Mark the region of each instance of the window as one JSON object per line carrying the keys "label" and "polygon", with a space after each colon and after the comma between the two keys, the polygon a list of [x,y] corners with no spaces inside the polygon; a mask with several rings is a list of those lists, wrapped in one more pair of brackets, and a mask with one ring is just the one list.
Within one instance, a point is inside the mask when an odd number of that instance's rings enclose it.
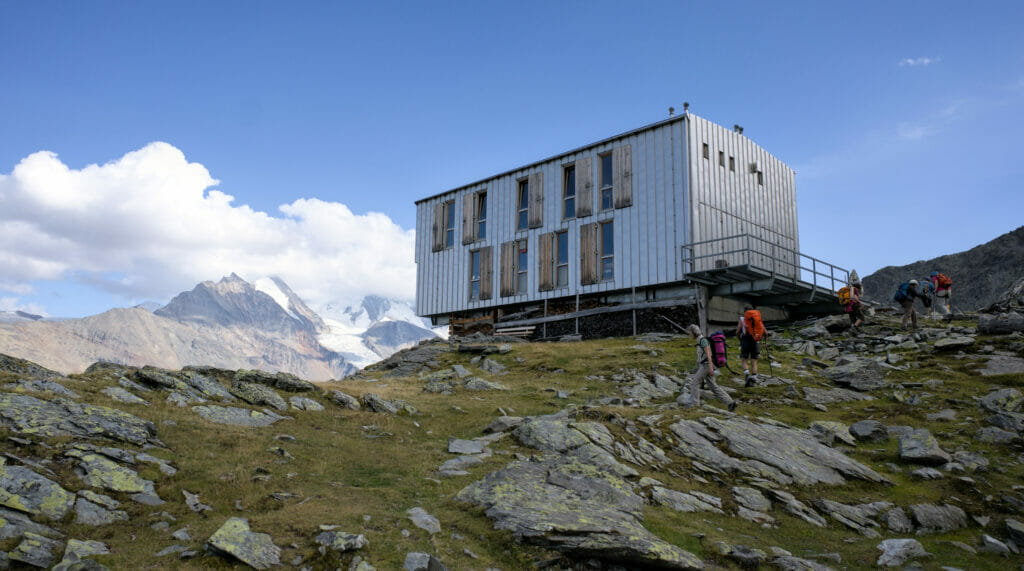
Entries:
{"label": "window", "polygon": [[563,199],[564,203],[563,216],[564,219],[570,219],[575,217],[576,181],[575,170],[575,166],[566,166],[563,171]]}
{"label": "window", "polygon": [[528,220],[530,193],[529,184],[528,179],[519,180],[518,188],[517,230],[524,230],[528,228]]}
{"label": "window", "polygon": [[555,287],[564,287],[568,286],[568,233],[564,231],[556,233],[555,282]]}
{"label": "window", "polygon": [[702,151],[703,153],[703,158],[705,159],[709,159],[709,146],[707,143],[703,143]]}
{"label": "window", "polygon": [[521,294],[527,293],[528,281],[528,248],[527,240],[523,239],[518,241],[517,247],[516,270],[516,282],[515,289],[516,293]]}
{"label": "window", "polygon": [[718,156],[719,165],[723,167],[725,166],[725,156],[723,151],[719,151]]}
{"label": "window", "polygon": [[613,158],[610,152],[599,157],[601,162],[601,188],[600,192],[601,198],[601,210],[613,209]]}
{"label": "window", "polygon": [[453,200],[444,203],[443,211],[444,229],[445,234],[444,243],[444,247],[447,248],[454,246],[455,211],[455,202]]}
{"label": "window", "polygon": [[470,276],[470,300],[480,300],[481,280],[481,271],[482,267],[481,262],[481,251],[478,250],[470,252],[470,263],[471,267]]}
{"label": "window", "polygon": [[601,270],[601,280],[609,280],[614,278],[614,230],[612,221],[608,221],[601,224],[601,232],[600,236],[601,244],[600,250]]}
{"label": "window", "polygon": [[735,157],[731,156],[729,158],[729,170],[733,172],[735,172]]}
{"label": "window", "polygon": [[763,186],[764,183],[763,178],[763,172],[759,170],[756,174],[757,174],[757,179],[758,185]]}
{"label": "window", "polygon": [[480,240],[486,238],[487,201],[487,192],[481,192],[477,194],[476,214],[477,213],[476,221],[477,227],[476,239]]}

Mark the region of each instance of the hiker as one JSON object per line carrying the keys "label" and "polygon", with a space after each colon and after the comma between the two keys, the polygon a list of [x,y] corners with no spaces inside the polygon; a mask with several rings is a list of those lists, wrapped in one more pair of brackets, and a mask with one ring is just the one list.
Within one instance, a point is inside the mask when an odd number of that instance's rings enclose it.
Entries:
{"label": "hiker", "polygon": [[926,312],[925,314],[926,318],[931,318],[933,302],[933,296],[935,289],[933,282],[926,279],[919,282],[919,286],[921,295],[922,302],[924,305]]}
{"label": "hiker", "polygon": [[759,342],[765,331],[760,312],[747,304],[737,324],[735,333],[740,342],[740,358],[744,369],[745,387],[752,387],[757,380],[758,370],[758,362],[760,350]]}
{"label": "hiker", "polygon": [[951,312],[951,292],[952,280],[944,274],[937,271],[933,271],[930,276],[930,281],[934,287],[936,300],[940,309],[948,316]]}
{"label": "hiker", "polygon": [[914,300],[918,297],[924,297],[918,290],[918,281],[913,279],[908,282],[901,283],[893,299],[899,303],[903,308],[904,312],[901,324],[901,329],[906,329],[909,320],[912,324],[912,329],[917,329],[917,314],[914,308]]}
{"label": "hiker", "polygon": [[[696,340],[698,370],[689,377],[686,386],[690,396],[688,407],[699,407],[701,399],[701,388],[702,382],[706,382],[714,395],[726,405],[729,411],[735,411],[736,403],[725,390],[718,386],[714,377],[718,374],[712,354],[711,343],[703,334],[699,326],[694,324],[687,327],[687,333]],[[682,394],[676,401],[682,404],[685,400]]]}
{"label": "hiker", "polygon": [[857,282],[851,285],[849,294],[850,298],[847,308],[852,328],[860,327],[863,323],[865,318],[861,298],[863,291],[861,283]]}

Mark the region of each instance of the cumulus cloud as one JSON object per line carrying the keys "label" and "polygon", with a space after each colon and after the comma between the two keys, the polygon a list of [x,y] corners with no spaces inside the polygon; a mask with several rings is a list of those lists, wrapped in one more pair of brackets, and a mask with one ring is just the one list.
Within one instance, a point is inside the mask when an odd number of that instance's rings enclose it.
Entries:
{"label": "cumulus cloud", "polygon": [[234,197],[212,188],[219,183],[202,164],[188,162],[182,150],[158,141],[109,163],[71,170],[53,152],[41,151],[24,158],[9,174],[0,177],[0,290],[23,295],[30,291],[32,281],[75,279],[128,299],[166,299],[200,282],[235,272],[250,281],[266,275],[278,275],[312,306],[339,300],[351,301],[370,292],[406,300],[414,297],[414,231],[403,229],[383,213],[354,214],[346,205],[307,197],[281,206],[276,216],[234,203]]}
{"label": "cumulus cloud", "polygon": [[919,57],[917,58],[905,58],[899,61],[898,65],[901,67],[922,67],[941,62],[941,58],[937,57],[933,58],[927,57]]}

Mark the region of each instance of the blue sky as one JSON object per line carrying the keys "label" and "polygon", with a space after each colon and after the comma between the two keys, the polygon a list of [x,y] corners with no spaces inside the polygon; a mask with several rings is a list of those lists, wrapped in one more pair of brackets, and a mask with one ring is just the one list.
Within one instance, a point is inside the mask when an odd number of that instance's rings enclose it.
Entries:
{"label": "blue sky", "polygon": [[802,251],[861,273],[966,249],[1024,224],[1019,134],[1024,126],[1024,3],[994,2],[971,8],[952,2],[773,3],[759,2],[372,2],[0,2],[0,309],[23,309],[56,316],[81,316],[150,299],[163,302],[199,281],[237,272],[249,280],[276,272],[313,304],[352,299],[372,291],[409,298],[414,200],[663,118],[687,100],[693,112],[723,125],[742,124],[747,135],[796,170]]}

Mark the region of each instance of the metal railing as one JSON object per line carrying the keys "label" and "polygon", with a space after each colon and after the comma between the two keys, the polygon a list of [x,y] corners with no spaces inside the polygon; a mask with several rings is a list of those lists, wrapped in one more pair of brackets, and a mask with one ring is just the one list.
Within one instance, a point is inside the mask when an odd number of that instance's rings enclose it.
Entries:
{"label": "metal railing", "polygon": [[749,234],[742,234],[722,238],[712,239],[681,246],[683,269],[686,274],[738,266],[748,266],[770,273],[772,277],[785,277],[804,284],[834,291],[848,283],[849,271],[824,261]]}

